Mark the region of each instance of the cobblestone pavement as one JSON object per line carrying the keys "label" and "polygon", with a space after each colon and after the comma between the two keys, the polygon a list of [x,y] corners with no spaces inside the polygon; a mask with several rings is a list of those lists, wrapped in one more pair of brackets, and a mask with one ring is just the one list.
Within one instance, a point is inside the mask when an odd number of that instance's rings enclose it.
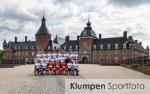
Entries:
{"label": "cobblestone pavement", "polygon": [[48,75],[44,76],[36,76],[36,78],[34,78],[32,82],[21,90],[21,91],[18,92],[18,94],[65,94],[65,79],[80,79],[83,77],[77,76],[69,76],[63,75],[65,76],[61,75]]}
{"label": "cobblestone pavement", "polygon": [[150,79],[150,76],[144,74],[130,69],[119,66],[103,66],[92,64],[80,64],[79,66],[80,72],[80,76],[75,76],[57,75],[48,75],[38,76],[34,76],[33,72],[34,66],[32,65],[27,65],[17,66],[14,68],[0,68],[0,94],[64,94],[65,92],[65,79]]}

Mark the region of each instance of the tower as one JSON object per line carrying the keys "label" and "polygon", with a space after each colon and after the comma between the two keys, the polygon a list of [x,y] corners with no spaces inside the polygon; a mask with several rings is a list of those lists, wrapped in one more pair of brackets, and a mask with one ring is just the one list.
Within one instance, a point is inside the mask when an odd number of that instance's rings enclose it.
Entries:
{"label": "tower", "polygon": [[149,54],[149,52],[150,48],[149,50],[149,46],[148,45],[146,49],[149,57],[150,52]]}
{"label": "tower", "polygon": [[85,27],[83,31],[81,33],[79,37],[79,61],[82,61],[80,62],[85,63],[92,62],[92,48],[94,40],[95,39],[97,38],[95,33],[92,29],[91,24],[89,20],[89,19],[88,17],[87,27]]}
{"label": "tower", "polygon": [[49,43],[49,42],[51,39],[51,34],[50,34],[48,29],[47,28],[46,24],[46,20],[43,14],[42,21],[41,19],[42,23],[36,34],[35,33],[36,45],[39,53],[40,52],[44,52],[44,51],[47,47]]}

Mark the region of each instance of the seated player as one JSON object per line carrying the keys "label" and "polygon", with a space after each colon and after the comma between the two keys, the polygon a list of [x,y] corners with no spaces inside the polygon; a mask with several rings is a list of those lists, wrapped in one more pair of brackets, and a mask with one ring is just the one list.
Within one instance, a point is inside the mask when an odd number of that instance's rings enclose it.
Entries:
{"label": "seated player", "polygon": [[65,62],[62,62],[62,74],[66,75],[66,67],[67,67]]}
{"label": "seated player", "polygon": [[60,70],[59,72],[60,67],[60,63],[57,59],[56,64],[56,74],[59,74]]}
{"label": "seated player", "polygon": [[52,59],[49,63],[48,70],[50,74],[52,74],[52,70],[54,66],[53,61],[52,63]]}
{"label": "seated player", "polygon": [[52,75],[56,75],[56,68],[54,68],[56,67],[52,68]]}

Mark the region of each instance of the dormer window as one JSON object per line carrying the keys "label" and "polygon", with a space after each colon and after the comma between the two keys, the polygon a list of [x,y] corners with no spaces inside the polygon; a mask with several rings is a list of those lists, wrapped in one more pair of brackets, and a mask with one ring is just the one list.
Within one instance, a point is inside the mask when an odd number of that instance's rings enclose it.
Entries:
{"label": "dormer window", "polygon": [[118,49],[118,44],[116,42],[115,47],[115,49]]}
{"label": "dormer window", "polygon": [[124,43],[123,46],[124,49],[126,49],[126,43]]}
{"label": "dormer window", "polygon": [[20,50],[20,46],[17,46],[17,50]]}
{"label": "dormer window", "polygon": [[103,50],[103,44],[101,44],[100,47],[101,50]]}
{"label": "dormer window", "polygon": [[16,50],[19,48],[16,46],[15,49]]}
{"label": "dormer window", "polygon": [[111,49],[111,44],[109,44],[107,45],[108,49]]}
{"label": "dormer window", "polygon": [[34,49],[34,46],[32,46],[32,49]]}
{"label": "dormer window", "polygon": [[70,50],[72,50],[72,46],[70,46]]}
{"label": "dormer window", "polygon": [[64,50],[66,50],[66,46],[64,46]]}
{"label": "dormer window", "polygon": [[26,45],[26,49],[29,49],[28,45],[27,47]]}
{"label": "dormer window", "polygon": [[76,50],[78,50],[78,45],[76,45]]}
{"label": "dormer window", "polygon": [[50,50],[50,46],[48,46],[48,50]]}
{"label": "dormer window", "polygon": [[57,47],[55,45],[54,47],[55,51]]}
{"label": "dormer window", "polygon": [[96,45],[93,45],[93,48],[96,49]]}

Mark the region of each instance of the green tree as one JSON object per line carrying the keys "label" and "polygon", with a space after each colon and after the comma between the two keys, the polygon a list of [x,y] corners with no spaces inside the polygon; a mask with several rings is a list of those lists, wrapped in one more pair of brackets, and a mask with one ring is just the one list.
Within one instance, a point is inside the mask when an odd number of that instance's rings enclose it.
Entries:
{"label": "green tree", "polygon": [[4,51],[0,50],[0,60],[2,60],[3,56],[3,52]]}

